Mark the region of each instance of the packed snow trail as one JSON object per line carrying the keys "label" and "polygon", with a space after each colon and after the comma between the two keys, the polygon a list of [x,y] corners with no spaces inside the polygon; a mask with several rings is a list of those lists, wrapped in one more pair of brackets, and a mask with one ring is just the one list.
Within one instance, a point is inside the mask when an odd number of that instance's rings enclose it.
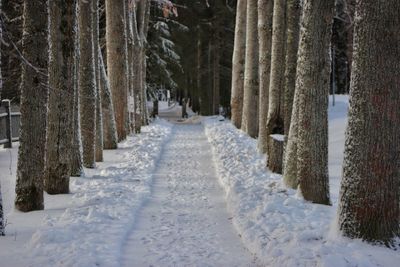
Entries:
{"label": "packed snow trail", "polygon": [[126,242],[122,262],[122,266],[236,266],[255,266],[252,255],[245,249],[238,235],[232,225],[230,216],[227,211],[223,191],[218,183],[210,145],[207,141],[202,124],[181,125],[177,124],[174,128],[169,142],[165,145],[154,175],[154,185],[152,195],[149,201],[138,215],[138,220]]}

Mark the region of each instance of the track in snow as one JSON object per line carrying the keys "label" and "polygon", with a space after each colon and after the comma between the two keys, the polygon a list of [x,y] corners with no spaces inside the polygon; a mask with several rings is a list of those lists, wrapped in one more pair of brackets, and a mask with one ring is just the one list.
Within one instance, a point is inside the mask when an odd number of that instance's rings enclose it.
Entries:
{"label": "track in snow", "polygon": [[138,220],[127,240],[123,250],[122,265],[129,266],[255,266],[252,255],[245,249],[230,220],[230,216],[227,211],[223,192],[218,183],[210,145],[207,141],[202,124],[195,125],[175,125],[170,141],[165,145],[154,175],[154,186],[151,198],[138,215]]}

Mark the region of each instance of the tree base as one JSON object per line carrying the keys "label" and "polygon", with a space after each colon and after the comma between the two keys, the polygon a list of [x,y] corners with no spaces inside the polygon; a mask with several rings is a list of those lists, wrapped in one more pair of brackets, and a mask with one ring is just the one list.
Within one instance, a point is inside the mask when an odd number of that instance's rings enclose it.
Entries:
{"label": "tree base", "polygon": [[284,137],[284,136],[279,134],[275,134],[273,135],[269,135],[269,139],[268,144],[269,147],[268,152],[268,160],[267,165],[270,170],[275,173],[282,174],[283,160]]}

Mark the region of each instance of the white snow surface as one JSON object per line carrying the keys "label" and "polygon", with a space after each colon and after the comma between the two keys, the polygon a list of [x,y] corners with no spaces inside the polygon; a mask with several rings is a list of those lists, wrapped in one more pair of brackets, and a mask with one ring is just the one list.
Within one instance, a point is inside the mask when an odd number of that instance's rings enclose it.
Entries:
{"label": "white snow surface", "polygon": [[352,240],[342,237],[336,228],[336,217],[344,144],[344,133],[347,118],[348,96],[336,96],[336,107],[329,107],[329,169],[332,206],[317,205],[305,201],[293,190],[284,187],[281,176],[270,172],[265,167],[266,157],[258,153],[256,141],[232,126],[230,122],[219,117],[203,118],[192,113],[192,117],[186,120],[179,118],[182,109],[177,105],[169,107],[163,102],[160,106],[160,113],[174,124],[159,119],[143,129],[142,134],[130,137],[115,150],[105,151],[105,161],[98,164],[97,169],[85,169],[85,175],[80,178],[71,178],[71,194],[52,196],[45,194],[45,210],[26,213],[19,212],[13,209],[18,144],[12,149],[0,149],[0,180],[7,225],[5,237],[0,237],[0,266],[76,266],[80,267],[103,266],[219,266],[301,266],[352,267],[399,266],[400,253],[382,246],[373,246],[358,240]]}
{"label": "white snow surface", "polygon": [[7,237],[0,238],[0,248],[1,266],[120,266],[121,248],[125,242],[126,235],[131,229],[136,218],[137,211],[150,195],[154,168],[159,157],[163,146],[170,136],[172,125],[161,120],[157,121],[151,125],[143,128],[142,134],[128,137],[126,141],[120,144],[118,150],[105,151],[105,163],[98,163],[96,170],[85,169],[84,177],[70,179],[71,194],[54,196],[45,195],[45,210],[32,212],[23,214],[13,209],[15,178],[16,149],[10,150],[14,155],[11,165],[12,173],[8,168],[9,160],[7,150],[0,150],[1,164],[1,180],[4,191],[6,219],[9,224],[6,228]]}
{"label": "white snow surface", "polygon": [[329,108],[329,162],[331,195],[333,206],[325,206],[306,202],[295,190],[287,189],[282,182],[282,176],[266,170],[266,157],[257,152],[257,141],[236,128],[228,121],[221,122],[219,117],[213,117],[206,119],[204,123],[208,140],[212,144],[217,166],[220,182],[224,186],[229,210],[233,214],[233,223],[246,245],[259,259],[266,266],[324,266],[328,267],[373,266],[398,266],[400,259],[400,252],[380,246],[373,246],[358,240],[352,240],[342,237],[336,228],[336,217],[344,143],[344,133],[347,117],[348,96],[337,96],[335,106]]}
{"label": "white snow surface", "polygon": [[165,145],[154,175],[155,179],[152,196],[139,214],[137,223],[127,241],[123,261],[123,266],[240,266],[257,266],[252,256],[244,247],[231,222],[232,216],[227,212],[222,188],[218,183],[210,145],[207,141],[202,124],[178,125],[174,127],[170,141]]}

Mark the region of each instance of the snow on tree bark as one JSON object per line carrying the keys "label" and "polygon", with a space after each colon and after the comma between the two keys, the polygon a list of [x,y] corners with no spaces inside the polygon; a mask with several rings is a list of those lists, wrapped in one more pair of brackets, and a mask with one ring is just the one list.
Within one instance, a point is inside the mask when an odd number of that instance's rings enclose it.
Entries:
{"label": "snow on tree bark", "polygon": [[274,134],[283,134],[284,121],[283,120],[283,108],[281,104],[284,96],[284,83],[285,63],[286,17],[286,0],[275,0],[273,10],[273,22],[271,54],[271,70],[270,74],[269,97],[268,113],[266,126],[267,128],[267,136]]}
{"label": "snow on tree bark", "polygon": [[399,236],[400,210],[400,196],[399,192],[400,180],[399,164],[400,138],[398,130],[400,126],[400,27],[400,2],[396,0],[379,1],[365,0],[359,0],[356,6],[354,48],[350,97],[350,104],[348,126],[346,134],[345,151],[339,208],[339,226],[345,236],[353,238],[360,238],[371,242],[382,241],[389,246],[392,238]]}
{"label": "snow on tree bark", "polygon": [[232,81],[231,104],[231,121],[237,128],[241,128],[242,118],[244,86],[244,68],[245,64],[246,36],[246,26],[247,0],[238,0],[237,4],[235,33],[234,44],[232,71]]}
{"label": "snow on tree bark", "polygon": [[75,40],[74,63],[74,78],[73,111],[73,137],[71,150],[71,168],[70,172],[71,176],[79,177],[83,173],[82,150],[82,141],[81,136],[80,117],[79,94],[79,55],[80,51],[79,44],[79,34],[78,19],[79,13],[77,4],[77,10],[76,8],[77,16],[75,20],[76,33]]}
{"label": "snow on tree bark", "polygon": [[291,121],[293,102],[295,92],[296,78],[297,56],[299,40],[300,25],[301,5],[301,0],[287,0],[286,15],[287,30],[286,35],[286,47],[285,70],[284,93],[284,126],[285,144],[286,146],[287,139],[289,132]]}
{"label": "snow on tree bark", "polygon": [[75,28],[76,4],[76,0],[55,0],[50,2],[50,35],[49,82],[50,90],[49,94],[48,117],[47,149],[46,173],[44,183],[44,187],[47,193],[52,194],[58,194],[69,193],[69,180],[71,169],[71,159],[73,135],[74,75],[74,62],[76,27]]}
{"label": "snow on tree bark", "polygon": [[107,53],[107,66],[109,82],[112,95],[116,124],[117,128],[118,140],[121,141],[125,139],[127,135],[127,129],[126,125],[128,113],[127,106],[127,94],[128,90],[127,71],[127,47],[125,27],[125,21],[124,0],[106,0],[106,31]]}
{"label": "snow on tree bark", "polygon": [[244,85],[243,104],[243,108],[241,128],[244,131],[252,137],[257,137],[258,133],[258,113],[259,91],[258,68],[259,61],[258,56],[258,29],[257,0],[247,0],[246,41],[245,69],[244,74]]}
{"label": "snow on tree bark", "polygon": [[263,153],[266,153],[268,148],[268,142],[267,125],[266,127],[268,113],[269,97],[270,72],[271,68],[271,53],[273,13],[273,0],[258,0],[258,23],[259,45],[259,82],[260,80],[259,88],[260,92],[259,107],[259,122],[258,145],[259,150]]}
{"label": "snow on tree bark", "polygon": [[39,0],[35,1],[25,0],[24,3],[23,20],[22,55],[30,64],[24,63],[22,67],[21,90],[21,102],[20,107],[21,117],[18,158],[16,190],[15,208],[21,211],[26,212],[34,210],[40,210],[44,208],[43,197],[43,181],[45,172],[46,154],[46,142],[48,91],[48,83],[47,74],[43,71],[47,69],[48,53],[48,0]]}
{"label": "snow on tree bark", "polygon": [[328,164],[328,120],[327,116],[329,87],[330,65],[330,46],[331,30],[334,6],[334,1],[318,0],[304,0],[298,58],[297,79],[297,86],[296,90],[299,90],[298,109],[297,163],[297,175],[301,192],[306,200],[322,204],[330,204],[329,189]]}
{"label": "snow on tree bark", "polygon": [[103,162],[103,127],[102,108],[102,104],[100,86],[100,57],[101,50],[100,52],[99,37],[99,0],[92,0],[92,7],[93,17],[92,21],[93,27],[93,38],[94,60],[95,75],[96,85],[96,130],[95,153],[95,162]]}
{"label": "snow on tree bark", "polygon": [[96,103],[97,95],[94,57],[93,36],[93,26],[92,21],[93,17],[92,6],[92,1],[79,0],[79,32],[80,50],[79,73],[79,91],[80,111],[81,133],[82,137],[83,159],[83,165],[88,168],[95,168],[95,154],[96,132]]}
{"label": "snow on tree bark", "polygon": [[104,64],[103,57],[99,49],[100,69],[100,81],[101,103],[102,107],[103,129],[103,145],[104,149],[116,149],[118,145],[118,140],[116,128],[116,124],[114,114],[112,95],[110,89],[107,75]]}

